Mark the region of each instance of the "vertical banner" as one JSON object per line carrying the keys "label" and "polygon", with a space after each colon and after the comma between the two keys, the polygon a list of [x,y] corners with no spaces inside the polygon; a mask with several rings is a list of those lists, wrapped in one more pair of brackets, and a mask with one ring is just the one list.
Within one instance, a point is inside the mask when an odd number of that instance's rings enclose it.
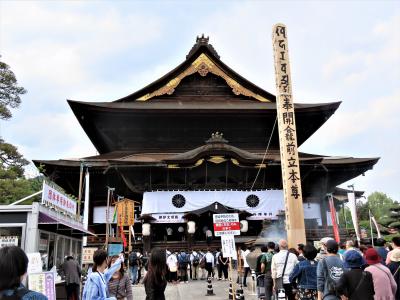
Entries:
{"label": "vertical banner", "polygon": [[[90,184],[90,176],[88,168],[86,169],[85,180],[85,187],[84,204],[83,223],[84,227],[87,231],[88,228],[89,212],[89,204]],[[84,236],[83,239],[83,246],[87,246],[87,236]],[[80,211],[79,214],[80,216]]]}
{"label": "vertical banner", "polygon": [[131,233],[135,243],[136,243],[136,240],[134,228],[133,226],[129,226],[130,230]]}
{"label": "vertical banner", "polygon": [[275,69],[275,74],[277,94],[276,101],[280,150],[281,160],[282,180],[284,195],[286,219],[286,225],[289,247],[296,247],[297,243],[306,243],[303,205],[298,152],[294,106],[292,96],[292,86],[288,51],[287,28],[283,23],[274,25],[272,34]]}
{"label": "vertical banner", "polygon": [[337,221],[336,208],[335,210],[334,201],[332,195],[329,196],[329,205],[331,218],[333,229],[335,239],[337,243],[340,243],[340,238],[338,226]]}
{"label": "vertical banner", "polygon": [[127,247],[127,242],[126,237],[125,235],[123,226],[121,225],[120,227],[121,237],[123,241],[123,246],[126,247]]}
{"label": "vertical banner", "polygon": [[356,207],[356,203],[355,194],[352,192],[347,194],[348,196],[349,207],[350,209],[352,220],[357,238],[358,241],[360,241],[360,236],[358,223],[357,216]]}
{"label": "vertical banner", "polygon": [[[378,238],[381,238],[381,234],[379,229],[378,224],[375,218],[371,213],[370,216],[370,217],[376,229]],[[371,229],[372,231],[372,227],[371,225]]]}
{"label": "vertical banner", "polygon": [[117,202],[115,206],[116,206],[117,214],[117,222],[118,226],[129,226],[134,225],[134,218],[135,220],[134,211],[134,200],[125,199],[124,200]]}

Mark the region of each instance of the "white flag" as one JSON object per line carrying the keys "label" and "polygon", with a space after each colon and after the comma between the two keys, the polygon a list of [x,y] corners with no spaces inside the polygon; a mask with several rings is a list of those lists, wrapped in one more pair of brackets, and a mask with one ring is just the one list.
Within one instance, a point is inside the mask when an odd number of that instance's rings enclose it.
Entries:
{"label": "white flag", "polygon": [[371,214],[371,219],[375,226],[378,236],[378,238],[381,238],[381,234],[376,220],[374,216]]}
{"label": "white flag", "polygon": [[130,229],[131,233],[136,244],[135,234],[133,226],[131,224]]}
{"label": "white flag", "polygon": [[355,194],[352,192],[347,194],[348,196],[349,206],[353,223],[357,238],[358,241],[360,241],[360,236],[357,217],[356,208],[356,203]]}

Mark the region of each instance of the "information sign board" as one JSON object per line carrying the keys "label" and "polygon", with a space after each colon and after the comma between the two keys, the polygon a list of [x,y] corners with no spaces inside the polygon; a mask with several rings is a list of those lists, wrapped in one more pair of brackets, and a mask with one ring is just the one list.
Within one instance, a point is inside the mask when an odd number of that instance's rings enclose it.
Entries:
{"label": "information sign board", "polygon": [[45,295],[50,300],[56,300],[55,283],[55,273],[53,272],[39,272],[41,273],[30,274],[29,277],[29,289],[35,291],[39,292]]}
{"label": "information sign board", "polygon": [[120,255],[123,250],[123,245],[121,244],[108,244],[108,255],[111,256],[115,256]]}
{"label": "information sign board", "polygon": [[118,226],[129,226],[134,225],[135,218],[134,211],[134,201],[127,199],[123,199],[125,200],[120,201],[115,204],[117,211],[117,222]]}
{"label": "information sign board", "polygon": [[0,248],[8,246],[18,246],[18,236],[0,236]]}
{"label": "information sign board", "polygon": [[82,263],[85,264],[92,264],[93,262],[93,256],[94,252],[99,248],[93,247],[85,247],[83,248],[82,257]]}
{"label": "information sign board", "polygon": [[35,253],[27,253],[28,261],[28,267],[27,272],[28,274],[42,272],[42,263],[41,256],[39,252]]}
{"label": "information sign board", "polygon": [[240,228],[239,217],[237,213],[228,213],[226,214],[214,214],[213,216],[214,230],[214,235],[216,236],[229,235],[240,235]]}
{"label": "information sign board", "polygon": [[234,235],[222,235],[221,238],[221,250],[223,254],[224,257],[231,257],[236,260],[237,260],[237,255],[234,237]]}

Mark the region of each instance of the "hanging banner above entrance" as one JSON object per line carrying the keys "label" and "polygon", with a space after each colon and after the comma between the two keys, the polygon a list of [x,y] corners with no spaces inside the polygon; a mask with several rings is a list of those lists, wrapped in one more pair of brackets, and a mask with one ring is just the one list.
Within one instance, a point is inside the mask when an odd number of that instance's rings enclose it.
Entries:
{"label": "hanging banner above entrance", "polygon": [[247,212],[251,214],[249,218],[251,220],[276,219],[279,212],[284,209],[283,193],[282,190],[261,190],[257,191],[167,191],[145,192],[143,196],[143,201],[142,214],[184,213],[194,211],[211,205],[216,202],[227,207]]}

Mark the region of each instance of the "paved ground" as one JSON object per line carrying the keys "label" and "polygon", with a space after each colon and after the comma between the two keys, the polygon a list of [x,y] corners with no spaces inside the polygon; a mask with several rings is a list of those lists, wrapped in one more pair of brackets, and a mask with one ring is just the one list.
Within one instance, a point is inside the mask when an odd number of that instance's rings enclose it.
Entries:
{"label": "paved ground", "polygon": [[[172,284],[168,284],[165,294],[167,300],[196,300],[200,299],[219,300],[228,300],[229,281],[219,281],[213,278],[212,285],[215,296],[206,297],[207,289],[207,280],[190,281],[186,284],[184,283]],[[134,299],[145,299],[145,293],[143,285],[137,285],[133,287],[133,293]],[[247,288],[244,288],[245,296],[245,300],[255,300],[258,298],[251,291],[252,285],[249,283]],[[251,282],[251,278],[249,277],[247,282]]]}

